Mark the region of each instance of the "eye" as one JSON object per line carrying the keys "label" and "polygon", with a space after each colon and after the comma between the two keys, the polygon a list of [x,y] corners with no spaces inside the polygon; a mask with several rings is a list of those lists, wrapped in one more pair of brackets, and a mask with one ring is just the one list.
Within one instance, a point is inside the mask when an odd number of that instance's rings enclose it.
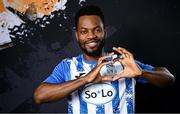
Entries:
{"label": "eye", "polygon": [[87,34],[87,30],[80,30],[80,34],[82,35]]}
{"label": "eye", "polygon": [[97,28],[96,27],[95,32],[98,33],[102,32],[102,29],[101,28]]}

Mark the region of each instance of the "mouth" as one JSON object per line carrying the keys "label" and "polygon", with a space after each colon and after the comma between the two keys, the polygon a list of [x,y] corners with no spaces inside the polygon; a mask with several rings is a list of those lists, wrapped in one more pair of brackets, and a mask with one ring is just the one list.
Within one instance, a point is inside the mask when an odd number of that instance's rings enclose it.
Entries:
{"label": "mouth", "polygon": [[86,46],[92,49],[98,46],[98,42],[100,41],[94,40],[93,41],[89,41],[85,43]]}

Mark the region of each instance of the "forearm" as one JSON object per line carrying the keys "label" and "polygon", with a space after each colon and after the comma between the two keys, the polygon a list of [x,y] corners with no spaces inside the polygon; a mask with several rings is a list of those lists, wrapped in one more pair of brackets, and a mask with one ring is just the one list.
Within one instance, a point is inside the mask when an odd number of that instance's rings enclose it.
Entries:
{"label": "forearm", "polygon": [[150,71],[143,71],[142,75],[140,77],[146,80],[150,83],[156,86],[160,87],[164,87],[170,85],[172,85],[173,84],[175,80],[174,77],[166,68],[162,67],[156,68],[158,67],[154,68],[154,70]]}
{"label": "forearm", "polygon": [[37,88],[34,94],[34,99],[37,104],[43,103],[46,102],[56,101],[61,99],[68,95],[74,91],[78,89],[82,86],[86,84],[86,80],[85,82],[84,78],[81,78],[77,79],[66,82],[58,84],[55,84],[43,83]]}

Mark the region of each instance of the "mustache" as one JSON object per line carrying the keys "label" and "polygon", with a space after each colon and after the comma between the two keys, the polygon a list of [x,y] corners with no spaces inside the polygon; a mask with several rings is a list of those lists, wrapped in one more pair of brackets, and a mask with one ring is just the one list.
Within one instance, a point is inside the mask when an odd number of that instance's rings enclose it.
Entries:
{"label": "mustache", "polygon": [[96,39],[92,39],[84,42],[86,44],[94,42],[100,42],[102,40]]}

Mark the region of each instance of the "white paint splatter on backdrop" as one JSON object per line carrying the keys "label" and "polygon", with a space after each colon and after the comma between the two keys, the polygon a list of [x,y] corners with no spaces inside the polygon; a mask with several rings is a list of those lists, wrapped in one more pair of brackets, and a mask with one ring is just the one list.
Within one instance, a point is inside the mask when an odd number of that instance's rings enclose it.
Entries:
{"label": "white paint splatter on backdrop", "polygon": [[[16,25],[18,26],[22,23],[24,22],[19,18],[19,17],[7,10],[1,13],[0,14],[0,45],[3,45],[7,43],[10,43],[11,41],[8,28],[14,28],[12,27]],[[61,0],[55,4],[53,11],[56,11],[60,9],[63,10],[65,10],[66,6],[65,5],[67,2],[67,0]],[[7,1],[8,0],[3,0],[4,6],[7,7],[14,7],[10,5]],[[37,13],[37,18],[41,18],[45,15],[41,13]],[[65,15],[64,18],[65,20]]]}
{"label": "white paint splatter on backdrop", "polygon": [[[10,43],[11,41],[8,28],[14,28],[12,27],[16,25],[18,26],[22,23],[24,22],[17,16],[6,9],[6,11],[1,13],[0,14],[0,45],[3,45],[7,43]],[[66,4],[68,0],[58,0],[60,1],[55,4],[53,9],[52,12],[54,11],[58,11],[59,9],[61,10],[65,10],[66,8]],[[4,6],[7,7],[9,6],[12,7],[7,1],[8,0],[3,0]],[[44,14],[37,12],[37,18],[41,18],[45,15]],[[79,0],[79,5],[81,5],[82,7],[83,2],[86,2],[86,0]],[[64,19],[67,19],[66,15],[64,13],[63,17],[64,15]],[[53,17],[53,16],[54,15],[50,16]],[[62,26],[62,24],[59,25]]]}
{"label": "white paint splatter on backdrop", "polygon": [[65,10],[66,6],[65,5],[67,2],[67,0],[61,0],[55,4],[53,11],[58,11],[59,9],[64,10]]}
{"label": "white paint splatter on backdrop", "polygon": [[82,3],[87,1],[85,0],[79,0],[79,5],[81,5],[82,7]]}
{"label": "white paint splatter on backdrop", "polygon": [[23,21],[17,17],[17,16],[10,12],[11,11],[6,10],[5,12],[0,13],[0,45],[2,45],[6,43],[10,43],[11,41],[9,34],[9,32],[8,28],[11,28],[16,25],[20,25]]}

